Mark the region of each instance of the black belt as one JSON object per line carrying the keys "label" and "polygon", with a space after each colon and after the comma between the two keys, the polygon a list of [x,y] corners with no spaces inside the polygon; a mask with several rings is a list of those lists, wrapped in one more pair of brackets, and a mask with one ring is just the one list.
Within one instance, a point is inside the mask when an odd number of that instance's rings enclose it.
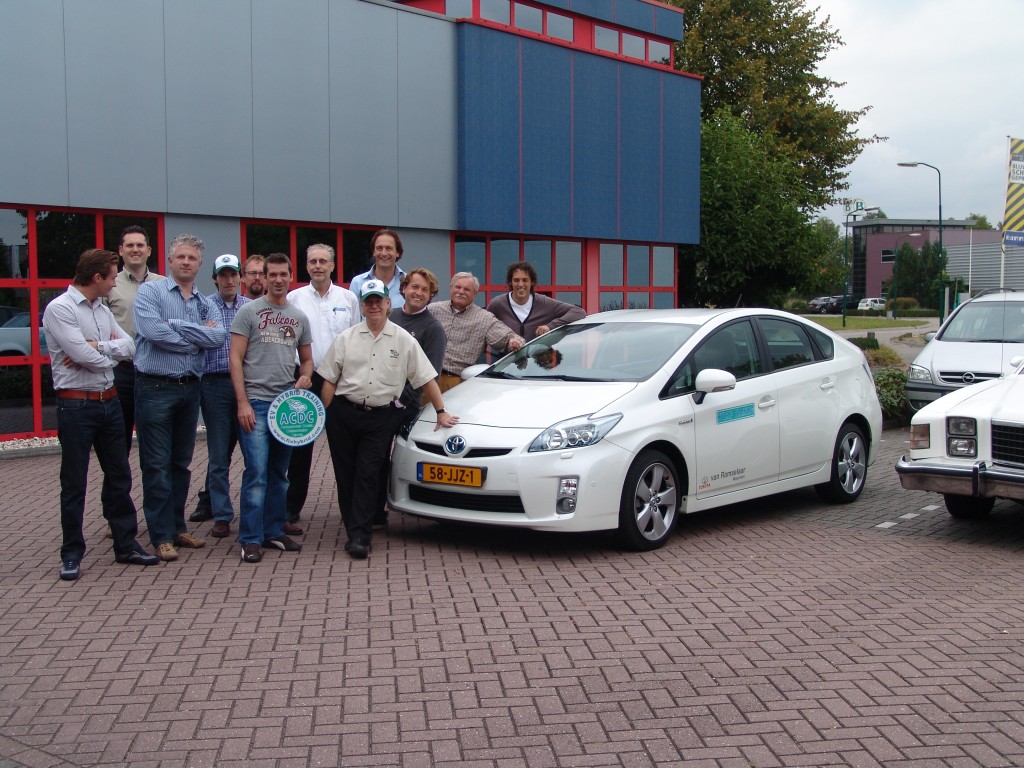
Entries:
{"label": "black belt", "polygon": [[140,371],[137,371],[137,375],[142,377],[173,384],[182,384],[197,380],[200,378],[195,375],[190,374],[177,377],[151,374]]}
{"label": "black belt", "polygon": [[230,372],[208,372],[203,374],[203,378],[212,377],[226,377],[230,378]]}
{"label": "black belt", "polygon": [[390,403],[380,406],[369,406],[353,402],[347,398],[341,397],[339,401],[353,408],[358,411],[365,412],[376,412],[388,410],[392,409],[392,404]]}

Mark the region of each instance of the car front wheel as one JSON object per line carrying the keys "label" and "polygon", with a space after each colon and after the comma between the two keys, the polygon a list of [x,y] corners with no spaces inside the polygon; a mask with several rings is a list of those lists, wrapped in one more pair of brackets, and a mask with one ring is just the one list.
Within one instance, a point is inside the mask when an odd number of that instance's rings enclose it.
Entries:
{"label": "car front wheel", "polygon": [[863,433],[860,428],[853,424],[848,423],[843,425],[836,440],[831,465],[831,475],[829,481],[815,487],[820,497],[827,501],[838,503],[850,503],[858,498],[864,486],[867,471],[868,449]]}
{"label": "car front wheel", "polygon": [[625,480],[620,505],[618,539],[623,546],[633,550],[646,551],[661,547],[671,535],[677,522],[679,505],[679,484],[677,471],[670,459],[659,451],[647,450],[641,452],[631,466]]}
{"label": "car front wheel", "polygon": [[974,519],[984,517],[990,513],[993,508],[995,499],[948,494],[944,494],[944,500],[947,510],[952,517],[960,519]]}

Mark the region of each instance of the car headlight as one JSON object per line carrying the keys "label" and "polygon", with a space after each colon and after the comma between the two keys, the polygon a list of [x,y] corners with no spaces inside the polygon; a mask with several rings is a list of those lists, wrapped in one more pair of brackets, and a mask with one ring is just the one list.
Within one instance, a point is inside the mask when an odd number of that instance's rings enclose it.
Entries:
{"label": "car headlight", "polygon": [[973,437],[977,435],[977,423],[975,418],[947,416],[946,424],[947,434],[951,436],[958,436]]}
{"label": "car headlight", "polygon": [[977,421],[973,418],[952,416],[946,418],[947,442],[947,455],[952,457],[971,458],[977,458]]}
{"label": "car headlight", "polygon": [[921,366],[911,364],[908,374],[908,380],[930,382],[932,381],[931,373],[928,369]]}
{"label": "car headlight", "polygon": [[532,442],[528,450],[532,452],[578,448],[597,444],[621,419],[623,414],[618,413],[595,418],[589,415],[576,417],[556,423],[545,430]]}

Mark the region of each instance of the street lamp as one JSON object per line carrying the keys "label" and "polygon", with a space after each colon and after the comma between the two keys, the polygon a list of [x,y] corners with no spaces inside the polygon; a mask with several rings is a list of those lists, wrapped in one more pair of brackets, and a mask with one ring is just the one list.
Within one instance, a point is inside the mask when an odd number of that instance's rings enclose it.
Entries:
{"label": "street lamp", "polygon": [[927,163],[914,161],[916,162],[899,162],[897,166],[912,168],[920,166],[924,166],[935,170],[938,176],[938,242],[940,257],[943,252],[943,231],[942,208],[942,192],[941,171],[935,166]]}
{"label": "street lamp", "polygon": [[892,285],[893,291],[893,319],[895,320],[897,316],[897,302],[898,298],[897,281],[898,254],[899,250],[898,245],[901,240],[908,242],[910,238],[920,237],[921,233],[915,232],[897,236],[894,241],[894,247],[893,256],[894,260]]}
{"label": "street lamp", "polygon": [[850,217],[868,213],[868,212],[881,210],[879,206],[873,206],[871,207],[863,208],[846,213],[844,252],[844,273],[843,278],[844,282],[843,289],[844,291],[842,303],[842,326],[846,327],[847,308],[846,307],[846,290],[848,282],[849,260],[848,254],[849,248],[849,223]]}

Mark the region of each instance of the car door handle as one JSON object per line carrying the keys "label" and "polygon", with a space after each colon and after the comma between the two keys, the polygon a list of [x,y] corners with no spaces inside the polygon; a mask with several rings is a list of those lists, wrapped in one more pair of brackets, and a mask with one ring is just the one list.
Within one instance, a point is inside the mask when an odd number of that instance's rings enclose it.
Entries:
{"label": "car door handle", "polygon": [[836,386],[836,380],[827,379],[822,382],[820,386],[821,390],[826,391],[831,389]]}
{"label": "car door handle", "polygon": [[769,399],[765,399],[759,402],[757,407],[760,409],[767,409],[772,407],[776,404],[776,400],[773,398]]}

